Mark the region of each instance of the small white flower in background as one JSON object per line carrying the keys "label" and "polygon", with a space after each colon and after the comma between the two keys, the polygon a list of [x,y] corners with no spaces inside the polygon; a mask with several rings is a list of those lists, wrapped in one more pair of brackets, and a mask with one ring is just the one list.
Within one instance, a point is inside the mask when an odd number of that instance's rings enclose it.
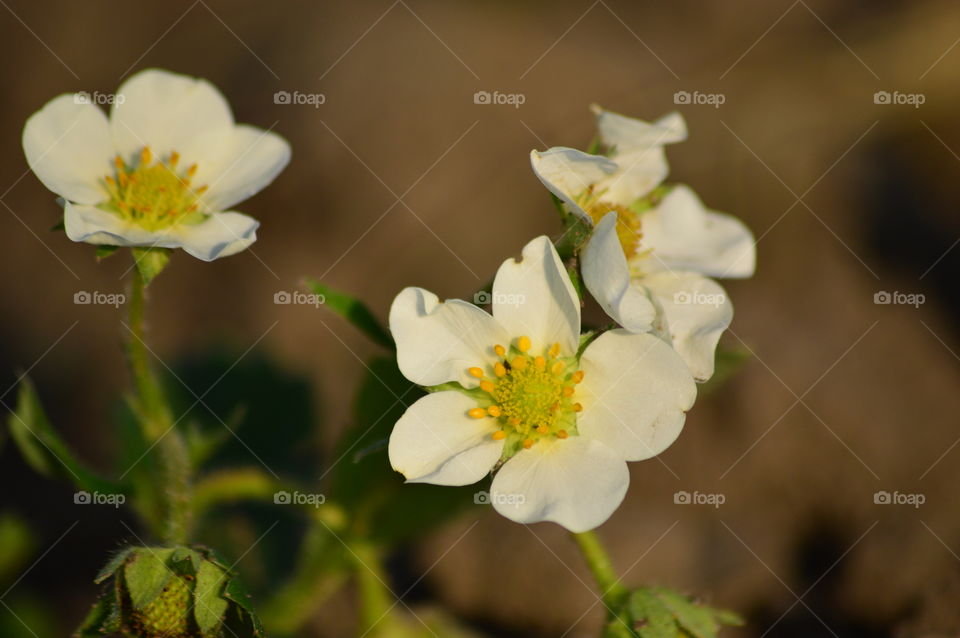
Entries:
{"label": "small white flower in background", "polygon": [[290,160],[290,147],[284,139],[273,133],[235,122],[229,106],[222,94],[207,81],[152,68],[133,75],[117,90],[122,99],[113,100],[109,120],[101,109],[73,93],[56,97],[28,119],[23,132],[23,146],[29,166],[45,186],[65,200],[64,221],[66,233],[72,241],[104,245],[179,248],[200,259],[208,261],[240,252],[256,241],[257,221],[230,208],[258,192],[276,177]]}
{"label": "small white flower in background", "polygon": [[714,351],[722,333],[731,323],[734,310],[722,287],[709,277],[742,278],[752,276],[755,266],[755,241],[749,229],[734,217],[707,209],[688,186],[660,187],[668,169],[662,145],[686,139],[686,126],[680,113],[672,113],[651,124],[595,107],[600,141],[611,152],[607,155],[593,155],[565,147],[530,153],[533,169],[545,186],[563,202],[565,209],[596,227],[581,254],[584,283],[597,301],[612,318],[631,332],[654,331],[670,341],[700,382],[709,379],[714,370]]}
{"label": "small white flower in background", "polygon": [[[501,266],[494,281],[492,315],[463,300],[439,301],[436,295],[419,288],[406,288],[396,298],[390,310],[390,328],[396,342],[399,369],[409,380],[423,386],[447,385],[412,404],[395,426],[389,442],[390,464],[410,481],[459,486],[475,483],[497,466],[489,500],[500,513],[516,522],[554,521],[577,533],[602,524],[620,504],[630,482],[626,462],[648,459],[662,452],[677,438],[696,395],[695,381],[680,356],[657,336],[612,329],[596,338],[577,356],[580,339],[580,303],[552,242],[541,236],[525,246],[521,261],[509,259]],[[497,303],[505,299],[522,299],[523,303]]]}

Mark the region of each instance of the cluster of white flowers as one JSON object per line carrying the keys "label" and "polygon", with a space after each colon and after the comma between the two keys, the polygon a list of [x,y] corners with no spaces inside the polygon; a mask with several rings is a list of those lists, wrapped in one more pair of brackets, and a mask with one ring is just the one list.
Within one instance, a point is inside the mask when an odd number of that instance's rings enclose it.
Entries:
{"label": "cluster of white flowers", "polygon": [[[393,301],[389,321],[402,374],[431,392],[412,405],[395,426],[389,445],[390,463],[410,481],[449,485],[472,484],[494,471],[490,500],[503,515],[520,522],[554,521],[573,531],[586,531],[604,522],[621,503],[630,481],[626,463],[650,458],[665,450],[678,436],[696,396],[696,384],[713,376],[716,343],[733,318],[732,304],[714,277],[750,277],[755,265],[754,238],[737,219],[707,209],[689,187],[662,185],[669,171],[663,146],[686,139],[686,123],[676,112],[650,124],[594,107],[603,155],[560,147],[530,154],[534,173],[590,235],[575,254],[586,289],[620,328],[581,335],[581,302],[552,240],[539,236],[524,246],[521,259],[504,261],[494,281],[492,314],[461,300],[444,301],[420,288],[406,288]],[[229,209],[269,184],[290,160],[290,145],[274,133],[235,123],[226,99],[209,82],[158,70],[146,70],[121,85],[108,117],[95,105],[72,94],[57,96],[29,119],[22,134],[27,163],[45,185],[63,199],[65,233],[74,241],[113,246],[179,248],[206,261],[240,252],[255,242],[258,221]]]}
{"label": "cluster of white flowers", "polygon": [[[648,459],[662,452],[677,438],[696,396],[696,383],[713,375],[715,347],[732,319],[732,306],[721,286],[708,277],[750,277],[755,267],[755,239],[737,219],[707,209],[689,187],[661,185],[669,172],[663,146],[686,139],[686,124],[676,112],[651,124],[595,108],[603,155],[560,147],[530,154],[534,172],[565,208],[593,230],[579,252],[582,279],[592,296],[621,328],[581,336],[580,301],[552,241],[540,236],[525,246],[520,261],[506,260],[495,277],[491,315],[464,300],[441,301],[425,289],[407,288],[397,296],[390,311],[390,328],[396,341],[399,368],[408,379],[432,391],[409,408],[394,428],[388,448],[392,465],[410,481],[459,486],[472,483],[495,471],[489,500],[503,516],[522,523],[553,521],[577,533],[602,524],[622,502],[630,480],[626,462]],[[499,304],[498,299],[522,299],[523,303]]]}

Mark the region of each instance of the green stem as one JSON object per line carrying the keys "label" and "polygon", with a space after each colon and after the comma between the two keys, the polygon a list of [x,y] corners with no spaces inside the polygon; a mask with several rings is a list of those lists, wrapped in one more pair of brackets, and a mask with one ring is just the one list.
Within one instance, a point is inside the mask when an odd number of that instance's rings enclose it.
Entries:
{"label": "green stem", "polygon": [[390,635],[389,628],[392,622],[390,612],[394,606],[393,595],[386,584],[387,577],[382,567],[382,558],[379,551],[367,544],[353,543],[351,548],[356,564],[355,572],[360,596],[360,627],[359,635]]}
{"label": "green stem", "polygon": [[139,268],[133,267],[129,310],[129,328],[131,335],[127,345],[127,353],[136,391],[139,419],[145,438],[157,448],[160,468],[163,509],[163,522],[160,534],[164,542],[170,544],[182,544],[186,542],[191,524],[191,476],[192,470],[186,445],[172,418],[171,411],[159,381],[150,364],[150,356],[145,337],[145,282]]}
{"label": "green stem", "polygon": [[577,544],[597,584],[604,602],[609,609],[616,609],[628,593],[628,589],[622,584],[612,565],[609,555],[597,535],[592,531],[571,534]]}

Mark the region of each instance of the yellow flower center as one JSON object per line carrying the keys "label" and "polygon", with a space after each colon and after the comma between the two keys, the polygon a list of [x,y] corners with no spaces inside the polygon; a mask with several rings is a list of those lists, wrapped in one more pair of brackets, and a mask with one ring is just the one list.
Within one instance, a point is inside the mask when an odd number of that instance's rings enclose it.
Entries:
{"label": "yellow flower center", "polygon": [[144,147],[135,167],[127,166],[119,155],[114,160],[116,176],[105,176],[104,181],[110,199],[106,207],[127,219],[149,230],[159,230],[177,223],[199,221],[205,217],[200,211],[200,195],[207,190],[206,185],[195,189],[190,182],[198,167],[194,163],[178,174],[179,154],[173,151],[167,159],[154,161],[149,147]]}
{"label": "yellow flower center", "polygon": [[575,401],[576,385],[582,381],[584,373],[578,369],[575,357],[560,357],[560,344],[554,344],[541,355],[531,355],[532,341],[526,336],[517,339],[509,351],[501,345],[493,346],[498,358],[489,374],[481,367],[470,367],[468,373],[480,380],[480,395],[479,406],[470,410],[469,415],[474,418],[494,418],[497,428],[492,435],[493,440],[508,440],[504,456],[510,456],[522,447],[528,449],[545,437],[563,439],[576,434],[576,413],[582,411],[582,406]]}
{"label": "yellow flower center", "polygon": [[600,200],[601,193],[596,193],[591,186],[576,198],[576,202],[591,218],[596,226],[610,211],[617,212],[616,232],[622,248],[628,261],[637,254],[642,236],[640,216],[634,211],[627,207],[610,202]]}

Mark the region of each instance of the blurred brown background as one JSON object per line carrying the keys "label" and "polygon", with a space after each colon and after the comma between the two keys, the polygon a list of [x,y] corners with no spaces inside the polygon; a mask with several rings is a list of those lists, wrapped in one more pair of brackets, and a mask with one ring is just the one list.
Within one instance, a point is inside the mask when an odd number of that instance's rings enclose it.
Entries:
{"label": "blurred brown background", "polygon": [[[91,249],[48,231],[59,215],[52,196],[27,170],[19,144],[23,121],[51,97],[67,91],[112,92],[132,71],[152,65],[207,78],[224,91],[239,121],[273,128],[293,143],[293,162],[272,186],[239,208],[263,221],[253,250],[207,265],[180,254],[152,288],[153,340],[162,359],[181,357],[211,341],[265,350],[293,372],[309,375],[323,419],[317,448],[328,449],[350,418],[346,402],[375,346],[323,308],[274,305],[272,296],[311,275],[364,298],[382,318],[399,288],[418,284],[449,298],[469,295],[532,236],[559,230],[546,193],[528,167],[528,151],[555,145],[586,146],[593,133],[590,102],[649,120],[678,107],[689,120],[690,141],[668,149],[673,180],[691,183],[709,206],[741,216],[758,236],[758,274],[751,281],[726,283],[738,313],[725,343],[755,354],[723,388],[698,402],[679,441],[659,459],[634,465],[628,501],[601,530],[628,582],[671,585],[746,613],[750,625],[730,636],[960,636],[960,520],[955,488],[960,478],[958,324],[960,125],[960,4],[948,1],[731,1],[397,2],[216,1],[135,3],[5,0],[0,10],[3,100],[0,138],[0,245],[5,275],[0,282],[0,366],[10,383],[28,367],[64,435],[95,465],[111,457],[111,399],[127,384],[120,352],[120,310],[72,304],[76,291],[122,292],[123,257],[95,264]],[[421,598],[447,605],[496,636],[592,636],[602,616],[587,573],[561,529],[551,525],[518,526],[491,514],[460,521],[418,544],[412,562]],[[105,550],[130,537],[121,514],[95,515],[72,505],[69,491],[33,477],[7,445],[2,509],[21,512],[35,529],[38,550],[54,547],[5,597],[23,589],[45,592],[63,607],[63,631],[75,624],[95,592],[88,582]],[[678,490],[725,495],[722,507],[673,504]],[[677,90],[724,95],[722,106],[673,104]],[[880,490],[925,496],[922,507],[874,504]],[[524,95],[520,107],[473,103],[480,90]],[[924,294],[921,306],[874,304],[879,291]],[[875,104],[876,91],[923,95],[922,106]],[[277,91],[324,94],[323,105],[274,103]],[[338,600],[314,626],[315,635],[337,635]]]}

